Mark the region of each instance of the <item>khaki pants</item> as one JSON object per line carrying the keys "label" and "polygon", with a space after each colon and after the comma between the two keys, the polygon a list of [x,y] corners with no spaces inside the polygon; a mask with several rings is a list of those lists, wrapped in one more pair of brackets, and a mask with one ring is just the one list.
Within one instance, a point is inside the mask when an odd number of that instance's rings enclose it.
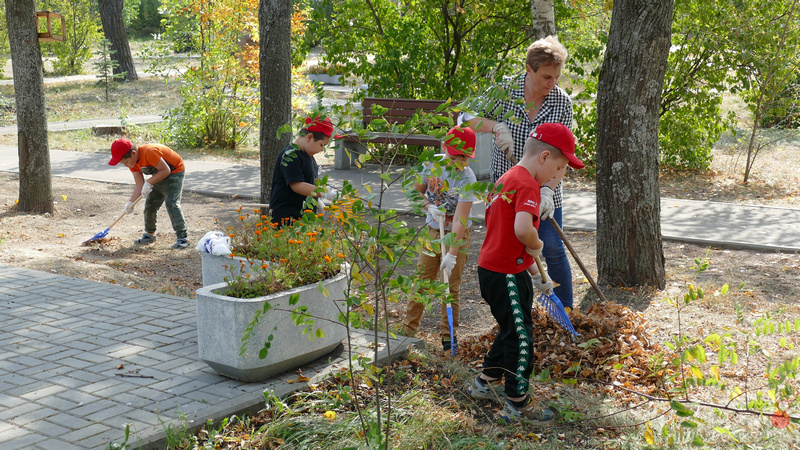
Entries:
{"label": "khaki pants", "polygon": [[[453,315],[453,329],[455,334],[459,323],[460,309],[460,286],[463,270],[468,258],[468,252],[460,252],[464,248],[469,249],[471,233],[471,228],[465,230],[463,239],[464,243],[459,249],[456,263],[449,277],[449,291],[455,301],[451,304]],[[425,309],[425,304],[410,300],[407,305],[407,309],[403,322],[403,333],[409,336],[415,336]],[[441,253],[435,248],[433,257],[420,252],[417,266],[423,279],[436,280],[441,262]],[[450,336],[446,309],[446,304],[442,303],[441,308],[440,335],[442,339],[450,340]]]}

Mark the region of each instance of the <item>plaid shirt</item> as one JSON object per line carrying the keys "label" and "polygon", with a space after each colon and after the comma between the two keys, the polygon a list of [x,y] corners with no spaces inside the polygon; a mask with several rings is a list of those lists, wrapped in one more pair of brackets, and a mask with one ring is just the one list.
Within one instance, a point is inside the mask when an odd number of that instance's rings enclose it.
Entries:
{"label": "plaid shirt", "polygon": [[[505,123],[511,131],[514,143],[513,154],[517,160],[521,160],[525,142],[531,133],[539,124],[551,122],[556,123],[561,123],[572,129],[573,115],[571,98],[564,90],[557,86],[552,89],[545,99],[534,120],[529,122],[524,97],[524,85],[526,73],[505,79],[503,84],[492,86],[484,95],[486,102],[476,111],[476,115],[496,121]],[[507,159],[505,154],[493,143],[492,159],[490,165],[491,179],[493,183],[511,167],[512,163]],[[554,203],[556,208],[561,208],[563,203],[561,182],[555,190]]]}

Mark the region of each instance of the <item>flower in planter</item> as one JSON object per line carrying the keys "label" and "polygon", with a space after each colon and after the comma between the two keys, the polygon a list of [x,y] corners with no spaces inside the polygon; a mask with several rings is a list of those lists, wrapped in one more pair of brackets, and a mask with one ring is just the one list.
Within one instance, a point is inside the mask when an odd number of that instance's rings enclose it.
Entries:
{"label": "flower in planter", "polygon": [[228,229],[233,248],[232,256],[247,258],[243,265],[250,264],[249,271],[231,271],[231,276],[225,278],[228,285],[224,295],[240,298],[253,298],[315,283],[335,276],[346,259],[347,246],[344,237],[340,232],[335,218],[330,219],[307,210],[302,218],[289,225],[278,228],[256,209],[251,213],[244,213],[239,209],[239,217],[236,225]]}
{"label": "flower in planter", "polygon": [[329,75],[334,76],[342,74],[344,66],[340,64],[334,64],[330,65],[322,64],[315,64],[308,67],[306,71],[307,75]]}

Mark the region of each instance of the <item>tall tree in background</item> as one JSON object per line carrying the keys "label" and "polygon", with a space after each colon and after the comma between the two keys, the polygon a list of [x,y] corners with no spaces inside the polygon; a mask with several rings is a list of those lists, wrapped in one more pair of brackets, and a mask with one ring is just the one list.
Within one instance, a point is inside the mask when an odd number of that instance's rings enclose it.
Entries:
{"label": "tall tree in background", "polygon": [[658,136],[659,107],[670,44],[673,13],[673,0],[616,0],[614,4],[608,42],[599,81],[597,100],[597,259],[599,278],[605,282],[629,286],[646,285],[663,288],[665,284],[664,258],[660,225],[659,158]]}
{"label": "tall tree in background", "polygon": [[98,0],[98,3],[103,30],[106,38],[111,41],[114,52],[112,57],[118,62],[118,66],[114,70],[114,74],[120,74],[124,72],[126,81],[134,81],[138,79],[125,28],[123,17],[123,0]]}
{"label": "tall tree in background", "polygon": [[547,36],[556,34],[554,8],[554,0],[531,0],[531,10],[532,10],[534,38],[538,40]]}
{"label": "tall tree in background", "polygon": [[259,56],[261,105],[260,129],[261,203],[269,202],[272,180],[273,165],[282,148],[289,144],[292,133],[283,133],[279,139],[276,133],[291,120],[291,26],[292,2],[287,0],[260,0],[258,13],[260,50]]}
{"label": "tall tree in background", "polygon": [[19,209],[26,212],[53,213],[53,203],[44,91],[41,50],[38,39],[36,10],[34,0],[5,1],[5,6],[10,48],[12,59],[12,67],[17,115],[19,167],[20,182],[19,191]]}

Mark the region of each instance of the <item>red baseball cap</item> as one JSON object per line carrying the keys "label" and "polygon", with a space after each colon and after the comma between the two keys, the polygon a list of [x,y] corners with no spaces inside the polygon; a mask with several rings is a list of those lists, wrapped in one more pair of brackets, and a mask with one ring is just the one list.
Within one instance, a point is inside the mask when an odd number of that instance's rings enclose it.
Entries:
{"label": "red baseball cap", "polygon": [[112,156],[108,163],[109,165],[113,166],[117,165],[124,156],[126,154],[130,151],[132,147],[132,143],[130,140],[123,138],[119,138],[112,143],[111,148],[111,154]]}
{"label": "red baseball cap", "polygon": [[314,118],[308,117],[305,120],[305,124],[304,128],[309,131],[316,132],[321,132],[326,136],[330,138],[333,134],[334,130],[334,126],[330,119],[326,116],[323,120],[318,116]]}
{"label": "red baseball cap", "polygon": [[582,169],[586,165],[575,156],[575,139],[570,129],[560,123],[543,123],[538,126],[530,133],[530,137],[532,137],[555,147],[561,151],[568,160],[569,166],[576,169]]}
{"label": "red baseball cap", "polygon": [[449,130],[444,139],[445,148],[449,154],[455,156],[466,155],[474,159],[474,152],[476,144],[476,136],[473,128],[456,126]]}

